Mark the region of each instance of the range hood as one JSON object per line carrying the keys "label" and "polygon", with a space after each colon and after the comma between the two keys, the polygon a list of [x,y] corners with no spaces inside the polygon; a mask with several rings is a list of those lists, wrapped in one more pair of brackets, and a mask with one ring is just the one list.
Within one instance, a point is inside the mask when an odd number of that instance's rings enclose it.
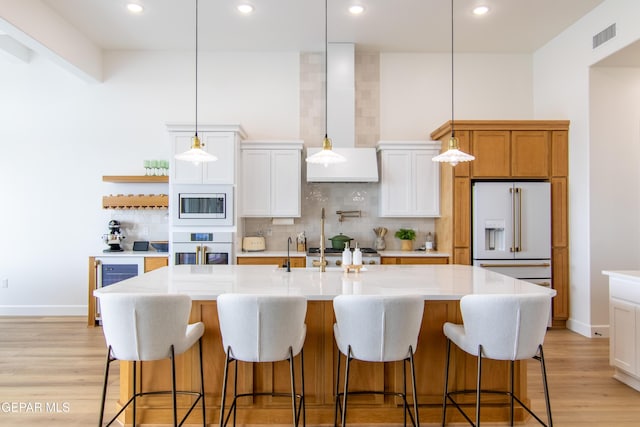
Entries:
{"label": "range hood", "polygon": [[[332,141],[334,151],[346,157],[347,162],[325,166],[321,164],[315,164],[307,163],[307,182],[378,182],[378,172],[376,148],[355,148],[355,45],[351,43],[329,43],[327,49],[327,132]],[[320,151],[320,147],[307,149],[308,156]]]}

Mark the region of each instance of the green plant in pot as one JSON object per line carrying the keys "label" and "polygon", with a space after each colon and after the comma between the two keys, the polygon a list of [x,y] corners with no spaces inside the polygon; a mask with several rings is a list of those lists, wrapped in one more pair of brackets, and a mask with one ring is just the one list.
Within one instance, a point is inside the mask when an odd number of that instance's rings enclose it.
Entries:
{"label": "green plant in pot", "polygon": [[416,237],[416,232],[412,229],[407,229],[401,228],[395,232],[395,237],[401,240],[401,249],[404,251],[409,251],[413,250],[413,241]]}

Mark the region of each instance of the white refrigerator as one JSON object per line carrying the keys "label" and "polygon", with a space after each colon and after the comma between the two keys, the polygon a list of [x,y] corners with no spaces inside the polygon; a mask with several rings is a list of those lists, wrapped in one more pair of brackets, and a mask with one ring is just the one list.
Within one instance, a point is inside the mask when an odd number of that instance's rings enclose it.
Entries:
{"label": "white refrigerator", "polygon": [[550,183],[546,182],[508,181],[510,182],[474,182],[472,194],[472,221],[473,233],[472,250],[473,264],[507,275],[545,286],[551,287],[551,204]]}

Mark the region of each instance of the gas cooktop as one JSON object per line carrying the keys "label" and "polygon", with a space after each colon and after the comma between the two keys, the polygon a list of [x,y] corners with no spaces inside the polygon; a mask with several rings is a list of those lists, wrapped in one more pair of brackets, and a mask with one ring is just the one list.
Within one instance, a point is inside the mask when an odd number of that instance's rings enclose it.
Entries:
{"label": "gas cooktop", "polygon": [[[325,248],[325,255],[337,254],[341,254],[343,251],[343,249]],[[373,255],[378,254],[376,250],[372,248],[360,248],[361,251],[363,255],[368,254]],[[312,247],[308,249],[308,255],[315,255],[320,254],[320,248],[314,248]]]}

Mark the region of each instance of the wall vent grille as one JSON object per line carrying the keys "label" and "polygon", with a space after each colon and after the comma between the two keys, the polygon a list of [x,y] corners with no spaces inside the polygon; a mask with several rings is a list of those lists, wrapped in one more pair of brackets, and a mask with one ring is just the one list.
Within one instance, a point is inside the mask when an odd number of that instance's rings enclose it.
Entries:
{"label": "wall vent grille", "polygon": [[593,36],[593,49],[594,49],[616,36],[616,25],[615,23]]}

